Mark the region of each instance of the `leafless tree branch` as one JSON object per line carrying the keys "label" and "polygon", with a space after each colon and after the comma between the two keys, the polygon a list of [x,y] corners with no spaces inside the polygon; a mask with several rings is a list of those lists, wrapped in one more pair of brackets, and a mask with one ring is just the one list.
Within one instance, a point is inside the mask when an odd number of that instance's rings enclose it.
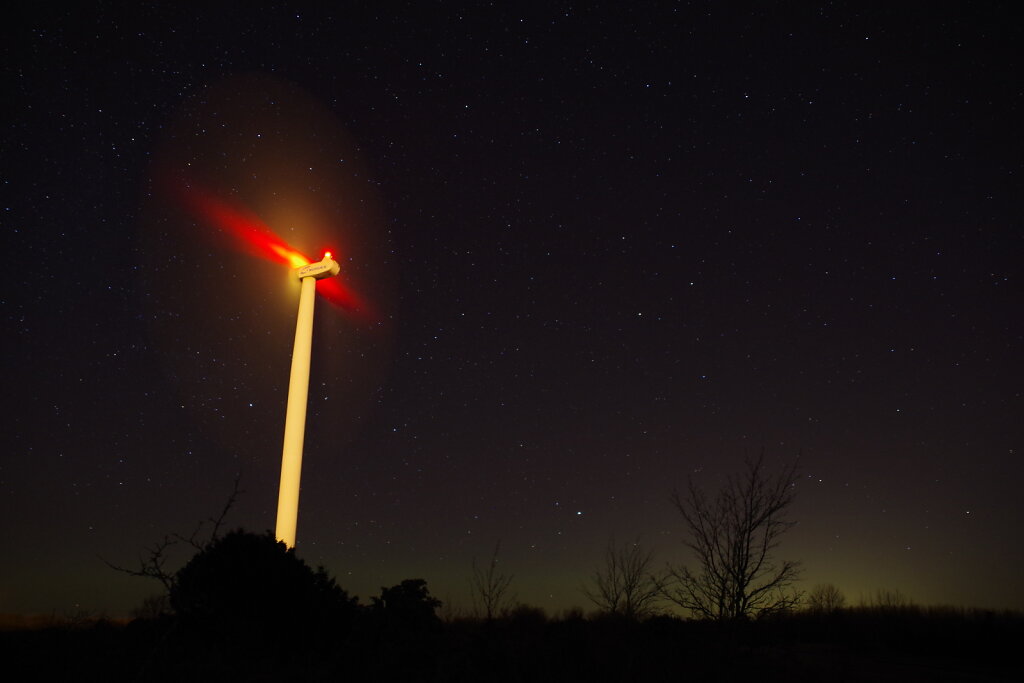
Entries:
{"label": "leafless tree branch", "polygon": [[[200,551],[216,540],[225,519],[243,492],[240,487],[240,474],[234,480],[232,491],[219,514],[199,523],[188,537],[175,533],[165,535],[162,540],[144,550],[138,557],[139,567],[134,569],[114,564],[103,558],[99,558],[111,569],[133,576],[155,579],[160,582],[168,594],[174,586],[176,571],[167,568],[169,550],[180,543],[187,544]],[[212,525],[209,537],[204,540],[198,540],[200,532],[208,523]]]}
{"label": "leafless tree branch", "polygon": [[489,563],[483,568],[479,567],[474,557],[472,562],[471,595],[475,611],[482,612],[486,619],[490,621],[499,616],[509,608],[515,597],[509,594],[509,589],[514,577],[500,572],[498,567],[500,546],[500,539],[496,544]]}
{"label": "leafless tree branch", "polygon": [[796,523],[787,520],[786,515],[795,495],[796,462],[774,475],[766,471],[762,453],[757,459],[748,461],[743,472],[728,479],[724,487],[712,501],[691,479],[685,493],[673,492],[671,501],[684,520],[689,536],[684,543],[694,553],[696,570],[685,566],[669,567],[667,577],[661,583],[662,594],[669,600],[703,618],[714,619],[744,618],[791,608],[798,604],[801,595],[791,588],[799,574],[799,562],[777,561],[774,556],[782,536]]}
{"label": "leafless tree branch", "polygon": [[603,564],[592,576],[592,586],[584,586],[581,592],[603,612],[629,619],[641,619],[657,612],[657,603],[661,598],[660,582],[652,574],[654,551],[643,549],[639,538],[635,541],[618,547],[612,538],[606,548]]}

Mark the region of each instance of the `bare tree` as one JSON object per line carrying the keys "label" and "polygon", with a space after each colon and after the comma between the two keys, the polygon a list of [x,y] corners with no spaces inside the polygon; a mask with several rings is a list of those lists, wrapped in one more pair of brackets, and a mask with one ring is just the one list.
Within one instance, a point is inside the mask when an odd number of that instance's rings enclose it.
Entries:
{"label": "bare tree", "polygon": [[845,604],[845,596],[834,584],[828,583],[816,585],[808,595],[808,608],[811,612],[819,614],[836,612],[843,608]]}
{"label": "bare tree", "polygon": [[719,620],[745,618],[792,608],[799,602],[800,594],[791,587],[799,574],[799,562],[777,560],[773,557],[781,538],[795,523],[785,519],[795,495],[796,462],[774,475],[766,471],[762,454],[755,460],[748,460],[744,471],[739,476],[731,476],[722,490],[712,500],[690,479],[686,493],[673,492],[671,500],[685,522],[690,537],[684,543],[696,554],[697,568],[670,567],[668,579],[662,585],[666,598],[700,617]]}
{"label": "bare tree", "polygon": [[103,562],[112,569],[132,576],[150,578],[157,580],[162,584],[167,594],[173,589],[176,570],[167,569],[168,553],[169,549],[180,542],[181,537],[176,534],[165,535],[162,540],[150,547],[146,548],[144,552],[139,554],[139,569],[133,569],[114,564],[102,558]]}
{"label": "bare tree", "polygon": [[[237,502],[239,496],[245,492],[240,489],[240,475],[235,478],[232,491],[218,516],[199,522],[190,535],[186,536],[176,533],[165,535],[162,540],[147,548],[140,554],[138,570],[116,565],[102,558],[103,562],[112,569],[133,576],[151,578],[160,582],[166,591],[165,596],[169,595],[175,584],[177,570],[168,569],[167,565],[172,547],[182,543],[186,544],[197,551],[202,551],[218,539],[221,528],[227,515]],[[208,537],[201,538],[200,533],[207,524],[211,525]]]}
{"label": "bare tree", "polygon": [[498,570],[498,557],[500,549],[500,539],[495,545],[490,562],[483,568],[479,567],[474,557],[472,562],[471,593],[474,609],[478,614],[481,610],[488,621],[502,614],[509,609],[514,601],[514,596],[508,592],[513,579],[513,575],[507,575]]}
{"label": "bare tree", "polygon": [[898,589],[884,589],[880,588],[875,591],[874,595],[867,598],[861,597],[861,607],[879,611],[900,611],[909,609],[913,607],[913,602]]}
{"label": "bare tree", "polygon": [[593,586],[585,586],[582,591],[601,611],[629,619],[641,619],[657,612],[657,603],[661,598],[660,582],[652,575],[654,559],[653,551],[643,549],[639,539],[618,547],[613,539],[608,541],[603,564],[592,576]]}

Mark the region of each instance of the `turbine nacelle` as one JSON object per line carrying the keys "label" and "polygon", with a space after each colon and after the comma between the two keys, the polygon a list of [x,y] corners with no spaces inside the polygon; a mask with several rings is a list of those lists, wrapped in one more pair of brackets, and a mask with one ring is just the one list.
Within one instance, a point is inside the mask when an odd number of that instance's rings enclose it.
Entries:
{"label": "turbine nacelle", "polygon": [[332,259],[330,252],[327,252],[321,261],[302,266],[294,270],[297,277],[301,280],[307,277],[312,277],[318,280],[335,276],[340,273],[340,265]]}

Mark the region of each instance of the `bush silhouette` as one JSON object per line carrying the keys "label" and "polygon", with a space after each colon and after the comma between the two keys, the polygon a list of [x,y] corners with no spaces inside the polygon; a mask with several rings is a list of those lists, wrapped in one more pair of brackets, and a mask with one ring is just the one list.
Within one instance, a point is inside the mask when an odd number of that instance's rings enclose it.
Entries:
{"label": "bush silhouette", "polygon": [[389,588],[382,588],[380,597],[372,597],[372,611],[386,623],[392,625],[400,624],[408,628],[419,628],[436,626],[441,622],[434,611],[442,605],[439,600],[431,596],[425,580],[421,579],[406,579],[399,584]]}
{"label": "bush silhouette", "polygon": [[349,627],[356,609],[355,601],[321,567],[314,571],[269,532],[257,534],[236,530],[212,542],[193,557],[178,573],[170,595],[170,602],[183,628],[201,633],[221,643],[260,647],[269,642],[285,645],[301,642],[305,648],[338,636]]}

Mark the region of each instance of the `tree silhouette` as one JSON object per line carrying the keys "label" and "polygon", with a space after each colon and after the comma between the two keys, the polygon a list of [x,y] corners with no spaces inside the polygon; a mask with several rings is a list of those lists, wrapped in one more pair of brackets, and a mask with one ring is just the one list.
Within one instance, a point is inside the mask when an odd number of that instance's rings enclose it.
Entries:
{"label": "tree silhouette", "polygon": [[838,611],[844,607],[846,600],[842,592],[834,585],[830,583],[816,585],[810,592],[807,597],[808,609],[812,612],[818,614],[830,613]]}
{"label": "tree silhouette", "polygon": [[581,590],[599,609],[610,615],[623,617],[627,619],[639,619],[655,614],[655,606],[661,595],[660,583],[653,575],[653,551],[644,550],[638,540],[618,547],[613,540],[609,540],[605,553],[604,563],[592,576],[593,586],[586,586]]}
{"label": "tree silhouette", "polygon": [[673,492],[671,500],[685,522],[689,535],[685,543],[696,555],[698,567],[695,571],[685,566],[669,568],[669,576],[663,585],[664,596],[701,617],[719,620],[745,618],[792,608],[799,602],[800,594],[791,588],[799,573],[799,564],[792,561],[777,561],[774,556],[782,535],[794,525],[785,518],[795,495],[796,462],[773,476],[765,470],[763,454],[755,460],[748,460],[744,472],[728,479],[724,488],[712,500],[690,479],[686,493]]}
{"label": "tree silhouette", "polygon": [[399,584],[389,588],[382,587],[380,596],[372,598],[371,610],[387,624],[399,624],[407,628],[413,628],[436,625],[441,622],[435,611],[442,603],[431,595],[424,579],[406,579]]}
{"label": "tree silhouette", "polygon": [[[103,562],[112,569],[133,576],[155,579],[161,583],[165,592],[161,596],[155,596],[146,599],[153,601],[160,600],[167,602],[176,582],[177,572],[167,567],[174,547],[184,545],[201,552],[218,539],[221,529],[228,514],[234,506],[242,493],[239,474],[234,480],[232,491],[218,515],[199,522],[189,536],[173,533],[165,535],[162,540],[145,549],[140,555],[138,569],[133,569],[114,564],[104,559]],[[152,610],[145,606],[141,609],[144,613]],[[209,525],[208,535],[201,533]]]}
{"label": "tree silhouette", "polygon": [[490,621],[507,611],[515,598],[508,593],[513,577],[500,572],[498,566],[498,558],[500,547],[500,540],[495,545],[490,562],[483,568],[479,567],[474,557],[472,562],[471,593],[475,616],[479,615],[478,609],[482,608],[485,618]]}
{"label": "tree silhouette", "polygon": [[877,611],[886,612],[896,612],[909,609],[913,607],[913,602],[898,589],[886,589],[880,588],[867,598],[861,597],[861,606]]}

